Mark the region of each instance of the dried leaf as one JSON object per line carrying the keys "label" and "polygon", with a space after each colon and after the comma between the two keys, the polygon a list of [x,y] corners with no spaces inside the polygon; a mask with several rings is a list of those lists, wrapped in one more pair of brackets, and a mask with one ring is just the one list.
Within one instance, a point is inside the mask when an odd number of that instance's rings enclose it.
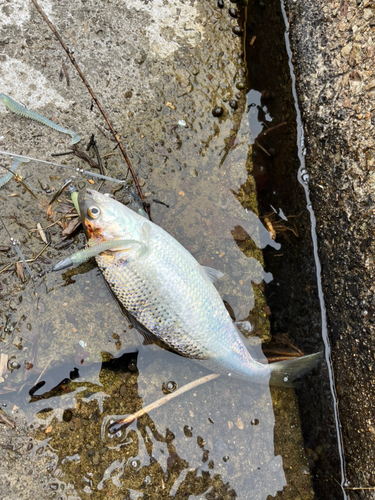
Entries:
{"label": "dried leaf", "polygon": [[270,233],[272,239],[275,240],[276,238],[276,232],[270,220],[266,217],[264,217],[264,222],[267,229]]}
{"label": "dried leaf", "polygon": [[51,432],[53,427],[52,426],[51,424],[50,426],[49,426],[45,429],[45,433],[50,433]]}
{"label": "dried leaf", "polygon": [[63,229],[62,236],[64,237],[68,237],[72,235],[77,229],[80,226],[81,222],[80,218],[78,217],[73,219],[72,219],[64,230]]}
{"label": "dried leaf", "polygon": [[24,271],[23,273],[24,268],[24,264],[22,262],[18,262],[15,264],[16,270],[16,275],[23,281],[25,280]]}
{"label": "dried leaf", "polygon": [[42,227],[40,223],[37,223],[37,229],[42,240],[45,244],[48,244],[48,241]]}
{"label": "dried leaf", "polygon": [[1,353],[0,358],[0,376],[1,376],[6,372],[7,368],[8,359],[8,355],[4,353]]}
{"label": "dried leaf", "polygon": [[43,198],[38,205],[38,209],[41,211],[46,212],[49,207],[49,200],[47,198]]}
{"label": "dried leaf", "polygon": [[244,429],[244,425],[241,418],[239,416],[235,425],[239,428],[238,429],[242,430]]}
{"label": "dried leaf", "polygon": [[63,213],[70,212],[74,210],[74,206],[70,204],[62,202],[58,204],[56,208],[56,212],[61,213]]}

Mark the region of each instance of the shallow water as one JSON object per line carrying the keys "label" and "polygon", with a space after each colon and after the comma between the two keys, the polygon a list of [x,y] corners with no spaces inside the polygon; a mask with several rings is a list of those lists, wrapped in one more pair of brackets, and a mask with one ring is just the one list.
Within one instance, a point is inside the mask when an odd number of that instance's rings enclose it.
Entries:
{"label": "shallow water", "polygon": [[[94,264],[89,263],[63,273],[50,274],[51,265],[83,245],[84,237],[80,232],[66,249],[58,250],[62,229],[56,225],[49,229],[52,244],[32,270],[36,279],[21,281],[12,269],[1,276],[1,351],[6,358],[0,390],[4,412],[19,424],[16,432],[1,429],[2,450],[0,457],[10,483],[3,482],[0,488],[10,488],[16,498],[31,498],[16,481],[21,475],[45,489],[47,498],[146,498],[266,499],[277,494],[284,499],[313,498],[310,469],[303,442],[295,391],[260,387],[222,376],[189,392],[134,422],[115,437],[108,434],[109,421],[136,411],[163,396],[163,385],[173,380],[179,387],[208,373],[200,365],[154,346],[143,346],[141,336],[130,325]],[[177,50],[158,88],[158,101],[150,105],[145,95],[141,104],[120,100],[114,104],[117,126],[147,198],[160,200],[169,206],[151,203],[152,218],[188,248],[201,264],[219,269],[226,275],[216,285],[236,321],[250,320],[252,332],[244,331],[260,360],[264,358],[257,339],[270,340],[270,312],[262,292],[285,278],[272,275],[263,262],[262,249],[275,260],[287,247],[285,237],[299,212],[288,213],[281,195],[275,211],[289,217],[273,241],[258,214],[257,195],[274,189],[264,165],[253,159],[254,150],[259,161],[259,133],[281,122],[281,117],[264,98],[263,89],[250,85],[250,91],[240,90],[235,85],[246,80],[241,38],[222,35],[237,23],[210,1],[200,6],[200,15],[215,22],[205,32],[204,43],[195,45],[191,55]],[[11,234],[21,242],[20,247],[27,257],[44,247],[30,230],[39,222],[47,226],[45,202],[53,194],[40,192],[44,182],[58,190],[64,179],[63,173],[38,165],[29,180],[39,191],[37,201],[13,181],[0,192],[1,213]],[[40,151],[61,151],[67,143],[33,124],[24,131],[25,154]],[[107,175],[125,177],[120,157],[107,156]],[[3,137],[1,147],[18,152],[19,144],[16,134]],[[2,131],[21,126],[18,117],[2,115]],[[101,155],[112,155],[112,144],[101,135],[96,136]],[[98,134],[92,121],[86,119],[87,108],[76,125]],[[54,21],[63,24],[62,7],[53,6]],[[11,251],[0,254],[1,265],[15,260]],[[319,337],[302,347],[312,352],[319,349]],[[211,109],[220,104],[224,109],[223,117],[215,118]],[[112,83],[105,100],[110,103],[118,83]],[[116,199],[127,199],[125,189],[116,192]],[[80,187],[91,186],[86,180],[74,179]],[[116,185],[108,182],[101,190],[114,190]],[[147,2],[136,11],[147,13]],[[235,111],[228,103],[234,99],[238,103]],[[276,315],[276,320],[285,326],[285,318]],[[303,337],[307,337],[309,328],[305,323]],[[77,7],[77,21],[83,12]],[[77,163],[67,158],[68,166]],[[113,66],[124,64],[118,59]]]}

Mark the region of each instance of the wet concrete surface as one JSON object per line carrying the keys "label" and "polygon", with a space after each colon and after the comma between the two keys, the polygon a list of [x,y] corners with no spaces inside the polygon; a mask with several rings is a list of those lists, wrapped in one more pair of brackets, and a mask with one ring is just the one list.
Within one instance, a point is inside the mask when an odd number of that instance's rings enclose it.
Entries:
{"label": "wet concrete surface", "polygon": [[373,343],[374,331],[374,282],[373,278],[374,204],[374,164],[373,133],[374,129],[373,96],[373,35],[375,23],[374,10],[371,2],[354,1],[336,2],[287,2],[286,7],[297,79],[297,88],[305,133],[306,163],[310,176],[309,186],[313,207],[317,220],[317,231],[329,335],[332,347],[332,359],[337,391],[347,473],[346,494],[349,499],[375,499],[374,486],[374,384],[373,367],[375,356]]}

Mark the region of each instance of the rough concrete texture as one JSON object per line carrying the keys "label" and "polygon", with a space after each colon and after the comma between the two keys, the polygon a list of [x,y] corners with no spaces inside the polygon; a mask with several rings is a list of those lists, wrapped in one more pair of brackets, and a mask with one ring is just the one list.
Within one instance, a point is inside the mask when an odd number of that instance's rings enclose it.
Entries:
{"label": "rough concrete texture", "polygon": [[[270,392],[226,379],[189,395],[187,399],[152,416],[154,422],[133,426],[127,434],[119,436],[112,451],[101,433],[105,417],[132,412],[162,396],[162,383],[172,379],[181,385],[201,374],[195,364],[154,347],[143,349],[138,360],[139,377],[126,363],[121,369],[100,365],[123,352],[139,349],[139,340],[119,311],[96,268],[88,264],[72,271],[23,281],[12,271],[2,274],[0,303],[2,352],[7,356],[0,385],[6,412],[19,423],[32,422],[39,441],[46,439],[58,458],[41,483],[40,498],[98,498],[140,498],[163,498],[172,491],[176,498],[187,498],[191,490],[210,499],[245,498],[250,490],[252,499],[272,497],[285,486],[285,467],[289,481],[281,499],[313,498],[310,478],[302,444],[295,398],[288,393],[274,393],[280,416],[279,432],[274,439],[274,417]],[[220,269],[226,275],[217,287],[237,319],[251,319],[254,334],[269,340],[268,312],[260,287],[254,286],[271,277],[263,270],[261,249],[267,244],[276,246],[257,217],[244,209],[257,212],[249,133],[243,88],[245,74],[241,39],[231,32],[238,22],[216,6],[216,2],[118,1],[99,2],[91,0],[73,3],[42,1],[41,5],[60,32],[110,116],[130,156],[146,198],[160,200],[169,205],[151,204],[152,218],[185,245],[201,263]],[[109,176],[125,178],[126,169],[90,96],[53,36],[31,3],[15,2],[1,5],[1,91],[56,122],[82,134],[82,150],[94,132]],[[53,207],[51,219],[47,220],[47,202],[68,174],[33,162],[19,167],[37,193],[37,200],[12,179],[0,192],[1,212],[11,234],[18,239],[27,258],[44,248],[38,233],[29,231],[39,222],[44,228],[62,215],[69,200],[64,194]],[[67,151],[68,137],[14,115],[1,106],[1,149],[48,160],[52,152]],[[49,229],[51,245],[32,269],[37,274],[83,245],[83,234],[77,234],[61,248],[61,228],[57,223]],[[25,452],[13,462],[4,451],[3,462],[12,481],[0,485],[6,499],[30,498],[27,483],[18,483],[30,455]],[[87,163],[62,156],[59,162],[88,169]],[[45,459],[32,455],[39,478]],[[7,265],[14,257],[10,251],[1,253],[1,265]],[[215,119],[211,109],[222,105],[224,115]],[[82,178],[74,179],[80,188],[93,184]],[[185,432],[187,426],[194,428],[193,441]],[[105,183],[106,190],[115,191],[116,183]],[[123,454],[131,439],[133,443],[128,457]],[[68,382],[76,376],[77,365],[81,376],[76,382]],[[39,380],[46,383],[28,393]],[[115,195],[127,201],[125,190]],[[69,86],[62,65],[69,75]]]}
{"label": "rough concrete texture", "polygon": [[374,347],[374,200],[374,97],[375,83],[373,74],[375,13],[371,2],[350,0],[340,2],[319,0],[314,2],[287,1],[287,14],[290,22],[292,46],[297,77],[297,89],[303,117],[307,150],[306,160],[310,176],[310,190],[316,217],[322,271],[323,287],[327,309],[328,327],[333,350],[332,357],[337,387],[349,486],[346,492],[349,498],[373,499],[375,482],[374,465],[375,448]]}

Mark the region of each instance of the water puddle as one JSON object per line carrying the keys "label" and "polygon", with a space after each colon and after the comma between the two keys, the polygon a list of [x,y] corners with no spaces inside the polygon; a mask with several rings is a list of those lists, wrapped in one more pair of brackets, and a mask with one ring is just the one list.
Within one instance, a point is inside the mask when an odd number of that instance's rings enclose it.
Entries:
{"label": "water puddle", "polygon": [[[1,486],[18,498],[35,498],[45,491],[49,498],[200,499],[265,499],[276,496],[281,499],[314,499],[313,485],[320,495],[335,483],[327,471],[322,488],[317,485],[319,476],[330,460],[333,478],[338,476],[334,415],[328,377],[324,366],[320,377],[316,372],[301,385],[298,401],[294,389],[267,388],[221,376],[144,415],[113,435],[108,431],[112,421],[130,415],[174,390],[210,373],[204,367],[155,345],[145,345],[109,290],[102,275],[92,262],[53,275],[51,266],[85,244],[81,230],[62,240],[62,229],[57,222],[47,230],[52,243],[38,260],[30,265],[36,280],[16,276],[14,266],[0,275],[1,402],[4,413],[18,424],[16,430],[0,427]],[[189,49],[180,45],[179,33],[162,32],[173,41],[175,52],[155,86],[156,103],[132,103],[133,88],[114,110],[117,126],[151,208],[152,219],[182,243],[200,263],[225,273],[216,286],[258,360],[266,361],[260,343],[274,339],[267,356],[283,356],[296,346],[309,354],[322,349],[320,309],[306,200],[297,177],[295,114],[292,97],[284,92],[291,76],[272,84],[272,75],[261,76],[261,61],[269,47],[263,37],[262,5],[227,4],[223,10],[214,1],[198,7],[203,28],[190,37]],[[30,179],[39,192],[36,200],[13,180],[0,191],[1,213],[8,229],[27,256],[38,253],[44,246],[32,230],[40,222],[46,228],[48,201],[65,179],[59,170],[39,165]],[[125,177],[122,161],[113,153],[113,145],[103,134],[97,136],[99,151],[105,159],[108,176]],[[25,153],[51,149],[50,141],[33,128],[25,140]],[[73,207],[64,193],[52,207],[56,220]],[[223,32],[236,28],[240,16],[248,19],[244,37],[223,37]],[[128,202],[127,190],[109,181],[101,188]],[[3,135],[1,147],[12,151],[18,147],[15,135]],[[17,259],[10,249],[0,253],[0,269]],[[99,188],[99,182],[74,177],[77,186]],[[134,2],[135,12],[148,13],[147,2]],[[88,169],[87,164],[66,157],[66,164]],[[278,30],[282,25],[280,10],[276,5],[271,15],[278,17]],[[8,114],[4,119],[4,130],[16,120]],[[119,64],[125,75],[126,61],[119,58],[112,68]],[[282,28],[278,44],[285,53]],[[235,5],[238,10],[235,17],[227,11]],[[82,116],[82,127],[87,127],[86,110]],[[53,145],[55,152],[61,151],[63,142]],[[58,20],[60,6],[51,10]],[[142,51],[140,64],[148,64]],[[2,230],[2,244],[8,244]]]}

